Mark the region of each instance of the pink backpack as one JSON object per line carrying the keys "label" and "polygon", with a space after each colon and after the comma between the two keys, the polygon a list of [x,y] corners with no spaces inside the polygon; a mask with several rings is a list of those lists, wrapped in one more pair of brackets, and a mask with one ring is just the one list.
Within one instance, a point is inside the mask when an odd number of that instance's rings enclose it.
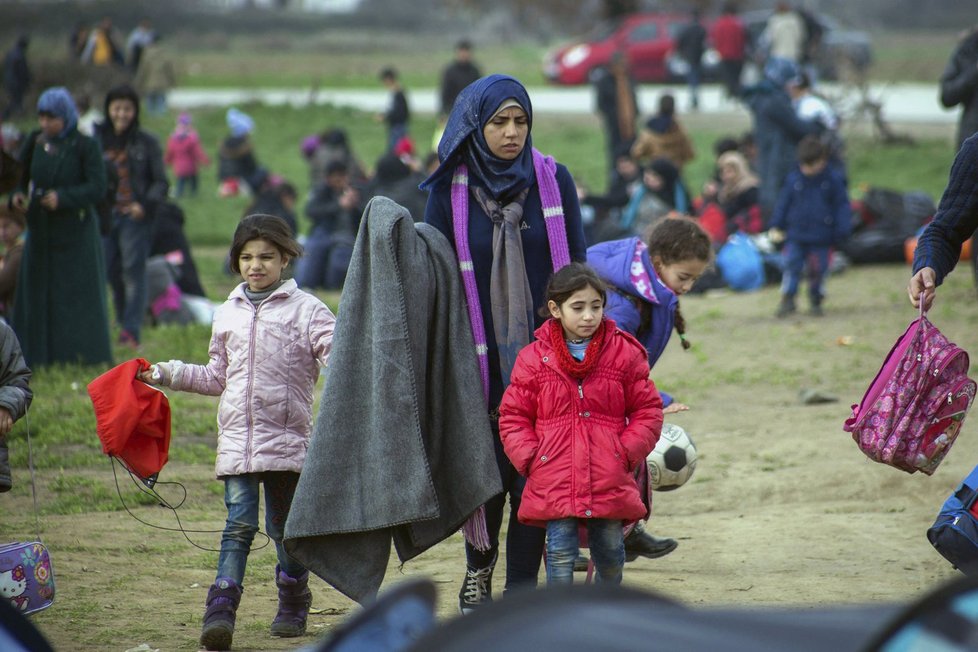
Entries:
{"label": "pink backpack", "polygon": [[976,383],[968,377],[969,359],[967,352],[949,341],[926,317],[922,309],[919,318],[913,321],[888,354],[883,365],[859,405],[852,405],[852,415],[843,426],[866,455],[875,461],[897,467],[909,473],[921,471],[928,475],[933,473],[955,441],[965,417],[976,395]]}

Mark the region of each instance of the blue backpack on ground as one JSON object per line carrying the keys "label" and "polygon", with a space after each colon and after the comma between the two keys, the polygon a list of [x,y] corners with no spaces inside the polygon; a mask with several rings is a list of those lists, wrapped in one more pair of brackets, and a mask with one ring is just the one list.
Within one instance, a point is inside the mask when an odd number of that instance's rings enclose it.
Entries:
{"label": "blue backpack on ground", "polygon": [[761,288],[765,283],[764,264],[760,251],[747,233],[737,232],[730,237],[717,253],[716,264],[724,280],[732,289],[740,291],[751,291]]}
{"label": "blue backpack on ground", "polygon": [[978,496],[978,466],[962,482],[954,493],[947,498],[940,511],[934,524],[927,531],[927,538],[940,554],[966,575],[978,575],[978,505],[975,500]]}

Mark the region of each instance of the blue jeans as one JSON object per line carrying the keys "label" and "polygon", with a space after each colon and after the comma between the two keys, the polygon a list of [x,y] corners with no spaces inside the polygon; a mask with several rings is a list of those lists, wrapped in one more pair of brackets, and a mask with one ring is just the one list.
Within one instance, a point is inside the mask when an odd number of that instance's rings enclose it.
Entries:
{"label": "blue jeans", "polygon": [[146,261],[150,251],[152,235],[152,221],[147,213],[141,220],[134,220],[126,214],[113,210],[111,230],[103,239],[108,280],[112,289],[116,319],[127,332],[139,342],[141,326],[147,311],[147,290]]}
{"label": "blue jeans", "polygon": [[579,554],[579,527],[582,523],[586,528],[591,557],[597,572],[597,581],[615,584],[620,584],[622,580],[622,572],[625,559],[623,529],[623,521],[604,519],[578,519],[574,517],[548,521],[546,531],[546,568],[548,585],[563,584],[572,584],[574,564]]}
{"label": "blue jeans", "polygon": [[325,227],[318,226],[313,228],[304,245],[303,255],[298,261],[295,274],[295,280],[300,287],[309,288],[342,289],[353,248],[354,240],[351,236],[331,234]]}
{"label": "blue jeans", "polygon": [[699,61],[695,63],[690,63],[686,78],[690,94],[691,107],[696,110],[699,106],[699,89],[702,76],[702,65]]}
{"label": "blue jeans", "polygon": [[175,193],[175,197],[179,198],[183,196],[185,188],[189,188],[189,194],[192,196],[196,196],[198,191],[198,175],[194,174],[186,177],[177,177]]}
{"label": "blue jeans", "polygon": [[240,585],[243,581],[247,559],[254,537],[258,531],[259,511],[259,485],[264,484],[266,518],[265,529],[268,536],[275,543],[279,568],[291,577],[298,577],[307,569],[287,554],[282,543],[285,524],[299,477],[299,473],[281,471],[235,475],[225,477],[225,502],[229,513],[222,536],[217,574],[217,578],[226,577],[231,578]]}
{"label": "blue jeans", "polygon": [[479,551],[466,541],[465,548],[467,565],[475,570],[492,566],[497,556],[499,547],[499,535],[506,512],[506,497],[510,497],[509,521],[506,543],[506,567],[505,592],[515,589],[536,587],[544,546],[546,531],[542,528],[520,523],[517,516],[526,479],[519,475],[505,454],[498,433],[498,420],[492,419],[490,423],[493,432],[497,465],[502,482],[504,492],[495,496],[486,503],[486,522],[491,548],[487,551]]}
{"label": "blue jeans", "polygon": [[388,151],[392,151],[401,139],[408,135],[407,124],[393,124],[388,126]]}
{"label": "blue jeans", "polygon": [[830,247],[826,245],[805,244],[789,241],[785,246],[782,252],[784,263],[784,269],[781,290],[782,295],[794,297],[798,292],[806,261],[808,262],[809,282],[809,298],[813,304],[820,304],[824,295],[823,288],[824,280],[828,272],[828,260]]}

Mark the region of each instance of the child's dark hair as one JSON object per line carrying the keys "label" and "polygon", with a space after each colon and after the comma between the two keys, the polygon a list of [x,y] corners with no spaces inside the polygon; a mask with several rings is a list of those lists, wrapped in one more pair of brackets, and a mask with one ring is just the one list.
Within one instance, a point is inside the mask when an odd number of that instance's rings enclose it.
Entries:
{"label": "child's dark hair", "polygon": [[379,78],[383,81],[396,81],[398,78],[398,73],[396,69],[391,66],[382,68],[379,74]]}
{"label": "child's dark hair", "polygon": [[[587,287],[591,287],[597,291],[601,297],[603,305],[607,302],[607,285],[598,275],[595,270],[586,264],[578,262],[571,262],[553,274],[548,283],[545,294],[547,302],[554,301],[559,307],[575,293]],[[550,312],[546,304],[539,309],[539,314],[545,317],[550,316]]]}
{"label": "child's dark hair", "polygon": [[797,147],[797,156],[800,164],[811,165],[828,158],[828,151],[824,143],[816,135],[807,135],[799,143]]}
{"label": "child's dark hair", "polygon": [[726,136],[719,139],[714,142],[713,147],[714,155],[718,159],[721,155],[730,151],[739,151],[740,144],[736,138],[730,136]]}
{"label": "child's dark hair", "polygon": [[[650,258],[659,257],[665,265],[691,260],[703,261],[708,265],[713,262],[714,253],[710,237],[695,220],[684,217],[662,219],[649,231],[646,241]],[[674,325],[685,351],[692,345],[685,337],[685,322],[677,302],[674,318]],[[642,314],[640,328],[651,320],[650,310],[648,315]]]}
{"label": "child's dark hair", "polygon": [[258,239],[264,240],[272,244],[283,256],[293,260],[302,255],[302,248],[292,235],[292,229],[284,219],[276,216],[265,214],[253,214],[245,217],[240,221],[234,233],[229,253],[229,264],[232,271],[237,274],[240,270],[238,259],[245,245],[250,241]]}
{"label": "child's dark hair", "polygon": [[298,195],[296,187],[292,184],[288,182],[285,182],[280,185],[279,189],[279,193],[280,197],[286,198],[297,199]]}

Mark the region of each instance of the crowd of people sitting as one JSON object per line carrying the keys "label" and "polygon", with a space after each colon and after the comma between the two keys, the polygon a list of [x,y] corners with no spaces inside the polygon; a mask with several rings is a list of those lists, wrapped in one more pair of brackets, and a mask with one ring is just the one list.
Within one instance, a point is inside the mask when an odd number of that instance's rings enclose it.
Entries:
{"label": "crowd of people sitting", "polygon": [[[587,244],[646,234],[655,223],[668,216],[694,216],[719,250],[735,232],[755,236],[768,231],[782,195],[787,197],[800,179],[789,175],[799,168],[798,145],[808,136],[820,145],[806,150],[824,157],[834,186],[839,177],[845,190],[844,148],[839,133],[839,122],[830,105],[815,92],[803,69],[787,58],[769,57],[759,83],[742,88],[740,97],[752,113],[754,125],[747,133],[717,139],[712,150],[715,172],[699,189],[686,183],[684,169],[699,153],[677,111],[675,97],[668,91],[661,93],[656,110],[645,118],[635,111],[636,128],[617,139],[604,192],[592,192],[577,183]],[[175,308],[171,286],[190,296],[204,296],[182,228],[181,199],[197,195],[201,171],[211,162],[189,112],[178,113],[173,130],[165,140],[143,130],[138,119],[145,98],[129,85],[111,90],[99,112],[84,94],[72,99],[71,119],[80,133],[97,139],[105,156],[108,193],[100,199],[100,236],[104,242],[116,311],[121,316],[125,343],[138,344],[143,317],[175,314],[156,303],[163,293]],[[282,217],[304,245],[306,252],[293,273],[300,286],[311,289],[341,289],[363,212],[370,197],[387,196],[406,207],[415,220],[422,220],[428,197],[418,186],[440,163],[435,152],[422,156],[409,124],[410,111],[395,68],[385,68],[380,77],[391,93],[390,109],[405,119],[394,129],[384,113],[379,115],[388,128],[388,144],[382,156],[367,166],[358,158],[346,130],[333,124],[302,139],[296,152],[309,166],[309,193],[302,197],[295,184],[265,166],[253,140],[254,118],[236,107],[225,112],[226,134],[214,154],[220,196],[247,195],[251,199],[243,214],[264,213]],[[181,261],[170,282],[154,283],[148,297],[145,276],[151,256],[170,253],[150,244],[159,228],[146,225],[166,223],[183,253],[169,258]],[[796,246],[801,231],[792,224],[799,219],[841,221],[824,248],[840,245],[850,221],[841,207],[827,207],[825,216],[789,207],[779,214],[786,248]],[[457,47],[457,60],[446,68],[440,100],[447,108],[468,79],[480,72],[471,57],[471,43],[462,40]],[[136,62],[153,40],[151,26],[142,24],[118,59]],[[93,31],[77,56],[94,62],[119,49],[100,44],[99,35],[112,32],[101,28]],[[778,280],[784,267],[766,237],[756,258],[767,262],[770,280]],[[22,158],[33,144],[15,131],[4,129],[5,150]],[[143,212],[164,215],[160,220],[142,220]],[[18,218],[16,205],[4,210]],[[8,265],[16,265],[16,254],[7,257]],[[713,274],[716,283],[724,283],[721,274]],[[176,310],[184,319],[193,312]]]}

